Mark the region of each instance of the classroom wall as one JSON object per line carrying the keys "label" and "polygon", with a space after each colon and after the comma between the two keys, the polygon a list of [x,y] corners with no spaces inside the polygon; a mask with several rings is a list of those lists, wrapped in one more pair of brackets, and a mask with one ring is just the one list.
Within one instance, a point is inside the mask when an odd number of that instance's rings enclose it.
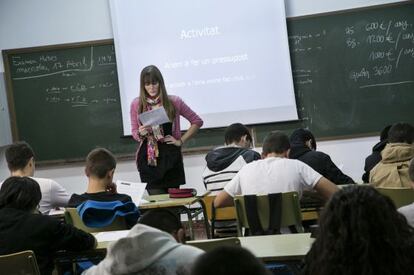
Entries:
{"label": "classroom wall", "polygon": [[8,114],[8,106],[7,102],[6,93],[5,82],[3,81],[4,77],[4,73],[0,73],[0,146],[8,144],[12,142],[10,122]]}
{"label": "classroom wall", "polygon": [[[37,46],[52,44],[69,43],[102,39],[113,38],[108,0],[73,0],[69,1],[63,0],[0,0],[0,50],[6,49]],[[377,142],[378,137],[364,138],[323,142],[318,144],[318,149],[329,154],[337,165],[343,166],[343,170],[355,180],[359,181],[363,171],[363,165],[365,157],[370,154],[372,146]],[[285,0],[287,16],[297,16],[339,10],[400,1],[374,0],[349,0],[345,1],[339,0]],[[83,192],[86,187],[86,178],[83,172],[83,163],[37,169],[36,176],[53,178],[63,185],[71,192]],[[0,88],[0,180],[8,175],[7,167],[4,161],[4,145],[10,142],[11,138],[8,120],[8,113],[5,99],[4,90]],[[203,189],[201,174],[205,165],[204,154],[185,156],[184,161],[188,186],[197,188],[200,193]],[[116,179],[135,181],[139,179],[136,170],[134,161],[119,161],[115,176]],[[0,82],[4,81],[1,76],[4,71],[3,61],[0,60]],[[0,83],[1,88],[5,83]]]}

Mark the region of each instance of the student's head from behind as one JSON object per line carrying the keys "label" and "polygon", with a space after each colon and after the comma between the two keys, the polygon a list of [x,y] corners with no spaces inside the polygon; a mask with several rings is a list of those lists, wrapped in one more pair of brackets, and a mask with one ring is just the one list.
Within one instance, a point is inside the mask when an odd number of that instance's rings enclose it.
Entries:
{"label": "student's head from behind", "polygon": [[18,142],[8,146],[5,152],[6,161],[9,169],[12,173],[16,171],[24,171],[27,176],[33,176],[35,167],[34,162],[34,153],[30,145],[25,142]]}
{"label": "student's head from behind", "polygon": [[388,134],[390,129],[392,125],[388,125],[382,129],[380,135],[380,141],[383,141],[388,139]]}
{"label": "student's head from behind", "polygon": [[31,178],[27,177],[10,177],[3,182],[0,191],[0,208],[12,208],[30,212],[36,210],[42,197],[40,187],[36,181]]}
{"label": "student's head from behind", "polygon": [[407,223],[404,217],[396,211],[395,205],[389,198],[382,195],[374,188],[367,186],[350,186],[336,192],[324,209],[320,219],[318,236],[306,258],[306,274],[333,274],[340,269],[342,274],[406,274],[401,272],[412,259],[414,240],[414,231]]}
{"label": "student's head from behind", "polygon": [[226,128],[224,136],[226,145],[235,144],[242,147],[246,148],[250,147],[252,142],[252,138],[248,128],[242,124],[240,123],[236,123],[232,124]]}
{"label": "student's head from behind", "polygon": [[148,111],[148,105],[150,100],[154,100],[159,97],[160,101],[165,109],[170,120],[173,120],[175,116],[175,111],[174,107],[170,101],[168,96],[163,77],[160,71],[157,67],[153,65],[149,65],[142,69],[140,77],[140,99],[139,108],[140,112]]}
{"label": "student's head from behind", "polygon": [[192,269],[191,275],[237,275],[241,274],[246,275],[266,275],[270,274],[259,260],[250,252],[242,247],[222,246],[223,247],[218,247],[198,257]]}
{"label": "student's head from behind", "polygon": [[112,182],[113,177],[116,166],[116,160],[113,154],[108,150],[104,148],[96,148],[91,151],[87,156],[86,161],[85,174],[90,178],[98,179],[102,180],[105,179],[109,181],[107,182]]}
{"label": "student's head from behind", "polygon": [[391,143],[405,143],[412,144],[414,141],[414,127],[411,125],[407,123],[396,123],[392,125],[393,126],[389,129],[388,136],[388,142]]}
{"label": "student's head from behind", "polygon": [[184,243],[185,239],[185,233],[182,227],[182,225],[177,215],[169,210],[167,209],[153,209],[148,211],[147,211],[139,218],[138,223],[144,224],[153,227],[170,234],[178,241],[176,242]]}
{"label": "student's head from behind", "polygon": [[290,137],[290,143],[292,147],[299,146],[306,146],[313,150],[316,150],[316,146],[317,147],[315,138],[311,131],[308,130],[308,129],[300,128],[293,131]]}
{"label": "student's head from behind", "polygon": [[287,157],[290,147],[289,139],[287,135],[282,132],[278,131],[273,131],[275,132],[272,132],[266,136],[263,142],[262,153],[262,158],[264,158],[273,153],[284,157]]}

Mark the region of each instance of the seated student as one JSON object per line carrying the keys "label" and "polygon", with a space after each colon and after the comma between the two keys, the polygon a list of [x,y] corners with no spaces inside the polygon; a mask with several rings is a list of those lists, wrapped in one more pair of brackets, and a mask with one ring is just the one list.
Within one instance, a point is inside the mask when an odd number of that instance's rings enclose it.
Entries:
{"label": "seated student", "polygon": [[103,148],[96,148],[89,153],[86,159],[85,173],[88,178],[88,183],[87,192],[82,194],[73,194],[68,203],[68,207],[76,207],[87,200],[100,201],[116,201],[127,202],[132,201],[130,196],[123,194],[118,194],[116,191],[116,187],[113,181],[113,177],[116,166],[116,160],[111,152]]}
{"label": "seated student", "polygon": [[390,199],[382,195],[372,187],[366,186],[348,186],[336,193],[324,209],[319,221],[319,229],[317,237],[305,259],[303,274],[310,275],[327,275],[336,274],[347,275],[362,274],[367,275],[414,274],[414,233],[413,228],[409,227],[403,216],[397,212],[394,205]]}
{"label": "seated student", "polygon": [[152,275],[150,274],[165,275],[173,275],[177,274],[184,275],[189,274],[192,266],[196,258],[204,252],[197,248],[182,244],[185,238],[182,226],[176,215],[168,210],[164,209],[154,209],[144,213],[141,217],[138,224],[134,226],[128,234],[128,236],[117,241],[109,247],[105,259],[97,265],[87,270],[85,275],[96,275],[139,274]]}
{"label": "seated student", "polygon": [[263,143],[262,155],[263,159],[252,162],[244,166],[239,172],[224,188],[217,196],[214,202],[215,207],[223,207],[233,205],[233,197],[237,195],[263,194],[297,191],[301,197],[303,189],[315,189],[322,197],[326,199],[330,198],[332,194],[338,190],[337,186],[327,179],[322,176],[306,164],[300,161],[287,158],[290,146],[288,136],[281,132],[277,131],[269,134],[265,139]]}
{"label": "seated student", "polygon": [[268,272],[262,262],[257,259],[253,254],[246,249],[239,247],[224,246],[222,247],[218,247],[198,257],[192,269],[191,275],[237,275],[241,274],[246,275],[270,275],[270,272]]}
{"label": "seated student", "polygon": [[[405,216],[409,225],[414,228],[414,203],[399,208],[398,211]],[[412,159],[410,163],[409,170],[409,175],[411,182],[411,186],[414,190],[414,159]]]}
{"label": "seated student", "polygon": [[55,252],[59,250],[67,250],[78,251],[92,249],[96,243],[95,238],[90,234],[62,222],[55,218],[43,215],[38,213],[37,208],[42,196],[39,185],[34,179],[26,177],[11,177],[5,180],[0,190],[0,255],[9,254],[27,250],[33,250],[35,254],[41,275],[51,274],[53,267],[53,257]]}
{"label": "seated student", "polygon": [[261,158],[259,153],[250,149],[252,138],[247,127],[239,123],[235,123],[226,128],[225,135],[225,146],[219,147],[208,153],[206,157],[207,166],[203,173],[203,181],[207,190],[212,191],[213,195],[224,188],[224,187],[237,173],[245,164]]}
{"label": "seated student", "polygon": [[411,187],[411,182],[408,175],[408,169],[410,160],[414,157],[414,148],[413,144],[414,140],[414,127],[407,123],[395,123],[390,129],[388,135],[388,143],[381,153],[382,159],[370,172],[370,183],[376,187]]}
{"label": "seated student", "polygon": [[[131,196],[124,194],[120,194],[116,192],[116,186],[113,182],[113,177],[116,166],[116,160],[112,153],[106,149],[102,148],[96,148],[89,153],[86,159],[85,173],[88,178],[88,185],[87,192],[82,194],[73,194],[68,203],[68,207],[74,208],[87,201],[111,202],[118,201],[123,203],[132,202]],[[129,215],[124,217],[129,228],[130,228],[136,224],[138,215]]]}
{"label": "seated student", "polygon": [[380,162],[382,158],[381,155],[382,150],[383,150],[388,142],[388,134],[389,130],[391,127],[391,125],[388,125],[381,131],[380,136],[380,141],[376,144],[373,146],[371,155],[368,156],[365,160],[364,171],[365,171],[363,175],[362,174],[362,179],[364,183],[368,183],[369,181],[369,175],[372,168]]}
{"label": "seated student", "polygon": [[309,130],[305,129],[297,129],[290,135],[290,142],[291,146],[289,154],[289,158],[293,159],[297,159],[307,164],[319,173],[329,180],[336,184],[351,184],[355,183],[352,178],[346,175],[334,164],[329,155],[319,151],[316,151],[316,141],[313,135]]}
{"label": "seated student", "polygon": [[25,142],[17,142],[7,147],[5,154],[8,167],[12,176],[23,176],[32,177],[40,186],[42,194],[42,199],[40,202],[40,212],[45,213],[57,207],[65,207],[70,197],[64,188],[52,179],[33,177],[35,170],[35,166],[34,153],[30,145]]}

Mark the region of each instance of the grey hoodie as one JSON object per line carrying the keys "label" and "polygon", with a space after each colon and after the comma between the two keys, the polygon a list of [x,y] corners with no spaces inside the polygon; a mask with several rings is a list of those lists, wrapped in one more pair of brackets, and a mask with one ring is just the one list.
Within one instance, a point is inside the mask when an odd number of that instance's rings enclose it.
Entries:
{"label": "grey hoodie", "polygon": [[129,274],[162,275],[185,275],[190,274],[191,265],[195,260],[203,251],[197,248],[177,243],[173,236],[167,233],[151,227],[141,224],[136,224],[130,231],[127,236],[109,245],[105,259],[96,266],[89,269],[82,274],[87,275],[125,275]]}

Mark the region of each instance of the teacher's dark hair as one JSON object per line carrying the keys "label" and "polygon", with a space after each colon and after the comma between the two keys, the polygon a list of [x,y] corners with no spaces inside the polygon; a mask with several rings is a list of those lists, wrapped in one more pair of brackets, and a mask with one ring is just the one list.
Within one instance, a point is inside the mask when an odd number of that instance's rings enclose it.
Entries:
{"label": "teacher's dark hair", "polygon": [[140,80],[140,99],[138,109],[138,113],[141,113],[145,111],[148,111],[147,106],[148,105],[147,100],[147,93],[145,89],[145,83],[159,83],[159,91],[161,99],[161,102],[169,118],[172,122],[175,118],[175,110],[174,106],[170,100],[169,100],[163,77],[160,71],[155,65],[150,65],[146,67],[141,71]]}
{"label": "teacher's dark hair", "polygon": [[349,186],[334,194],[320,217],[318,236],[311,249],[305,259],[305,265],[303,274],[320,275],[336,274],[347,275],[355,274],[374,275],[397,274],[414,274],[414,267],[412,263],[414,258],[414,229],[409,226],[405,218],[397,212],[394,204],[389,198],[382,195],[372,187],[366,186]]}
{"label": "teacher's dark hair", "polygon": [[0,208],[11,208],[18,209],[26,211],[31,211],[37,208],[42,196],[39,184],[33,179],[28,177],[10,177],[3,182],[0,191]]}

